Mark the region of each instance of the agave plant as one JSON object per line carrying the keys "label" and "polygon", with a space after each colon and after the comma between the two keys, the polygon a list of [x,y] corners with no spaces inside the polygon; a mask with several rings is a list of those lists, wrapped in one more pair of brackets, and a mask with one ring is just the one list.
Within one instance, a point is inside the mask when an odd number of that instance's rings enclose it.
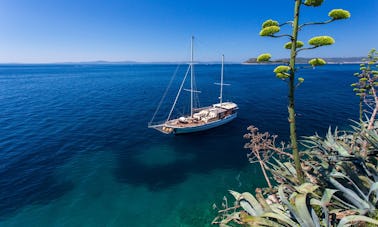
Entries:
{"label": "agave plant", "polygon": [[309,183],[305,183],[297,187],[293,188],[287,185],[282,184],[278,187],[278,191],[277,195],[279,199],[276,203],[266,202],[271,200],[266,200],[258,189],[256,197],[247,192],[241,193],[230,190],[230,194],[235,198],[236,202],[234,207],[221,211],[222,215],[217,217],[212,224],[218,224],[222,226],[228,226],[232,223],[241,224],[252,226],[297,226],[305,227],[328,226],[341,226],[349,226],[353,223],[368,223],[378,225],[378,221],[368,217],[360,215],[356,215],[356,212],[345,209],[343,205],[337,205],[334,194],[338,191],[333,189],[326,189],[320,192],[319,186]]}
{"label": "agave plant", "polygon": [[[368,130],[357,123],[352,127],[353,131],[349,132],[329,129],[324,139],[318,135],[303,138],[302,145],[306,148],[302,153],[302,166],[306,182],[302,184],[299,182],[291,155],[281,155],[287,153],[288,146],[275,147],[269,134],[258,133],[256,127],[250,127],[250,132],[244,137],[252,141],[245,146],[251,150],[250,160],[254,160],[251,155],[268,154],[269,159],[259,159],[260,166],[271,173],[277,185],[269,190],[257,189],[255,196],[248,192],[239,193],[234,191],[229,191],[236,201],[232,207],[225,207],[219,211],[219,215],[212,223],[227,226],[232,223],[254,226],[350,226],[356,224],[378,226],[378,159],[376,155],[378,150],[378,123],[374,122],[375,128]],[[269,141],[262,144],[269,146],[257,146],[258,142],[265,139]]]}

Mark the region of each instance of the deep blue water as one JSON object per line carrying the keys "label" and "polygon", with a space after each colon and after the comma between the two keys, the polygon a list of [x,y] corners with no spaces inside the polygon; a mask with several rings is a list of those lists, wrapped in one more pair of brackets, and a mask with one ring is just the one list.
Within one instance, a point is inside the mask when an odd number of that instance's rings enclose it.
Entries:
{"label": "deep blue water", "polygon": [[[228,190],[251,190],[264,184],[259,168],[248,163],[243,146],[245,142],[242,137],[248,125],[252,124],[279,136],[283,140],[288,140],[287,103],[287,85],[272,74],[273,66],[225,65],[225,82],[233,85],[225,87],[225,100],[232,100],[240,105],[239,117],[231,123],[212,130],[192,135],[176,136],[163,135],[147,126],[172,75],[176,69],[176,65],[0,65],[0,226],[201,226],[209,224],[216,214],[211,207],[214,202],[219,203]],[[353,73],[358,70],[358,65],[328,65],[314,70],[308,69],[299,72],[306,81],[297,89],[296,100],[298,135],[324,134],[329,126],[346,128],[358,115],[358,101],[349,85],[354,81]],[[197,88],[202,91],[199,96],[202,106],[217,102],[218,87],[212,84],[219,81],[220,65],[196,65]],[[168,112],[186,67],[181,66],[158,116],[162,120]],[[177,108],[183,111],[188,108],[181,99]]]}

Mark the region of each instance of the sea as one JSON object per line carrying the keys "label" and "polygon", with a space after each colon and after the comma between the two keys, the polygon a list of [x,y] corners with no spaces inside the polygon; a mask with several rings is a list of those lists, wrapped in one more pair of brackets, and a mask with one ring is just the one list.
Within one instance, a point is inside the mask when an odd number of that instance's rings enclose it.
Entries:
{"label": "sea", "polygon": [[[0,66],[0,226],[210,226],[218,211],[213,206],[221,207],[225,197],[229,206],[234,204],[228,190],[255,192],[255,188],[267,186],[258,165],[249,163],[244,145],[247,141],[243,137],[249,125],[255,125],[262,132],[278,135],[278,140],[289,141],[289,130],[287,108],[288,82],[276,78],[273,72],[275,65],[253,65],[225,64],[225,82],[223,100],[236,102],[239,107],[238,117],[234,121],[214,129],[194,134],[182,135],[166,135],[148,127],[148,122],[165,120],[175,99],[180,84],[187,70],[187,65],[163,64],[35,64],[31,65],[15,64]],[[352,74],[360,69],[358,65],[348,64],[337,64],[314,68],[305,68],[298,70],[298,77],[303,77],[304,81],[296,90],[297,131],[299,138],[315,134],[325,135],[329,128],[348,130],[353,120],[357,120],[359,100],[349,85],[357,80]],[[218,103],[219,89],[213,82],[219,82],[221,66],[217,64],[199,64],[195,66],[196,86],[200,106]],[[173,116],[188,111],[189,102],[188,95],[184,92],[179,98]]]}

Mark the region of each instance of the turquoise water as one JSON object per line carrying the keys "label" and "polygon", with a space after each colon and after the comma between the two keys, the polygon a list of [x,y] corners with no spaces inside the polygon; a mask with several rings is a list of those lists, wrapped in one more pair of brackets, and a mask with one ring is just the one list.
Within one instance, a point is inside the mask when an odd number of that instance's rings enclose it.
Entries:
{"label": "turquoise water", "polygon": [[[0,226],[207,226],[217,213],[212,209],[213,202],[219,204],[229,188],[239,191],[254,189],[265,184],[258,166],[249,164],[243,146],[245,142],[242,137],[248,125],[253,124],[261,129],[276,133],[284,140],[288,140],[286,105],[287,99],[285,83],[275,78],[271,72],[274,66],[226,65],[226,82],[233,84],[225,89],[225,97],[239,104],[239,117],[231,123],[212,130],[192,135],[168,136],[146,127],[176,67],[172,65],[1,65],[0,74]],[[323,135],[329,126],[345,127],[358,116],[358,102],[349,85],[354,80],[353,75],[359,65],[331,65],[314,70],[301,71],[306,82],[297,90],[298,135],[310,135],[315,131]],[[219,87],[211,85],[219,80],[220,65],[197,65],[196,70],[198,88],[203,91],[200,95],[201,105],[216,103]],[[163,103],[160,118],[169,111],[172,98]],[[168,97],[173,97],[181,78],[173,81],[173,88],[168,93]],[[182,100],[179,104],[180,111],[187,109]],[[179,69],[180,74],[186,70],[184,66]]]}

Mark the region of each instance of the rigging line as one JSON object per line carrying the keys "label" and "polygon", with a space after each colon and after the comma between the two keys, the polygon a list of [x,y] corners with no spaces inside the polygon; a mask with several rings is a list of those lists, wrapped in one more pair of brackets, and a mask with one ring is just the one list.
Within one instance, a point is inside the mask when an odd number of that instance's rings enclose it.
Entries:
{"label": "rigging line", "polygon": [[178,64],[173,75],[172,74],[171,80],[170,80],[166,89],[158,105],[157,109],[156,109],[150,122],[149,123],[149,124],[153,124],[152,123],[162,104],[168,92],[168,91],[172,84],[174,79],[176,76],[180,66],[180,64]]}
{"label": "rigging line", "polygon": [[[194,95],[194,104],[195,102],[194,106],[197,108],[201,107],[200,106],[199,98],[199,94],[197,94],[201,92],[195,92]],[[196,78],[196,74],[194,71],[193,76],[193,89],[197,91],[197,87]]]}
{"label": "rigging line", "polygon": [[191,69],[192,66],[190,64],[189,66],[182,82],[180,86],[179,90],[177,94],[173,105],[167,118],[167,122],[169,120],[176,104],[182,89],[185,82],[185,81],[190,69]]}

